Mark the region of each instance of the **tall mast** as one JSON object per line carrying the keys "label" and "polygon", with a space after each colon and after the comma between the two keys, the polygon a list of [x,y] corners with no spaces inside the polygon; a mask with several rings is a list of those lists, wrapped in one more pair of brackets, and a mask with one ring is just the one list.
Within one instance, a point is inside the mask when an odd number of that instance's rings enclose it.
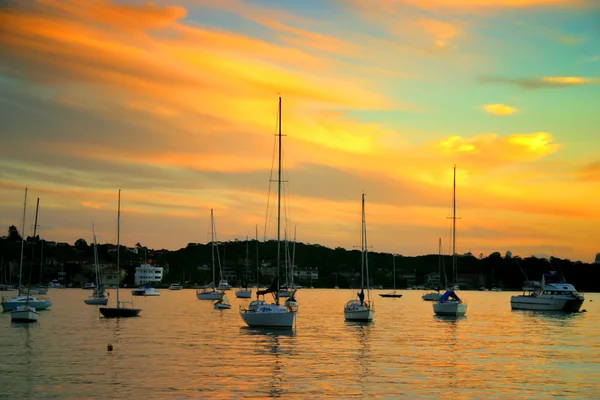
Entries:
{"label": "tall mast", "polygon": [[21,232],[21,238],[22,236],[21,245],[20,261],[19,274],[19,292],[21,289],[22,278],[23,256],[24,249],[25,233],[24,231],[25,229],[26,207],[27,203],[27,193],[28,189],[26,186],[25,190],[24,205],[22,221]]}
{"label": "tall mast", "polygon": [[456,165],[454,165],[453,176],[453,205],[452,228],[452,253],[453,257],[452,261],[453,265],[453,284],[456,285],[457,276],[456,265]]}
{"label": "tall mast", "polygon": [[117,291],[117,297],[116,301],[117,305],[117,308],[119,308],[119,297],[120,275],[120,219],[121,193],[121,189],[119,189],[118,196],[118,209],[117,232],[117,288],[116,293]]}
{"label": "tall mast", "polygon": [[368,256],[368,250],[367,237],[366,222],[366,218],[364,204],[364,193],[363,195],[363,226],[364,238],[364,242],[365,250],[364,248],[365,268],[366,277],[367,291],[367,299],[370,303],[370,286],[369,279]]}
{"label": "tall mast", "polygon": [[259,255],[258,251],[259,247],[258,234],[258,225],[255,226],[256,250],[256,263],[257,273],[256,277],[257,291],[259,288]]}
{"label": "tall mast", "polygon": [[365,222],[364,203],[364,193],[362,194],[361,207],[361,262],[361,289],[364,289],[364,282],[365,262],[365,245],[364,226]]}
{"label": "tall mast", "polygon": [[211,209],[211,249],[212,259],[213,285],[213,289],[216,289],[216,283],[215,278],[216,280],[215,271],[215,249],[214,224],[213,209]]}
{"label": "tall mast", "polygon": [[245,286],[247,290],[248,288],[248,276],[249,256],[249,248],[248,235],[246,235],[246,250],[245,265],[246,269],[245,278]]}
{"label": "tall mast", "polygon": [[[280,237],[281,223],[280,219],[281,215],[281,195],[282,173],[282,102],[281,97],[279,97],[278,112],[278,200],[277,223],[277,279],[280,275],[281,250],[280,245]],[[275,296],[276,304],[279,304],[279,289],[278,287]]]}
{"label": "tall mast", "polygon": [[30,289],[31,283],[34,256],[35,244],[35,240],[37,228],[37,224],[39,205],[39,198],[37,198],[36,210],[34,226],[33,237],[32,246],[32,250],[31,263],[29,271],[29,278],[27,288],[27,293],[26,304],[28,304],[29,300]]}
{"label": "tall mast", "polygon": [[441,238],[439,238],[438,249],[438,272],[440,284],[441,285],[442,268],[441,247],[442,247]]}

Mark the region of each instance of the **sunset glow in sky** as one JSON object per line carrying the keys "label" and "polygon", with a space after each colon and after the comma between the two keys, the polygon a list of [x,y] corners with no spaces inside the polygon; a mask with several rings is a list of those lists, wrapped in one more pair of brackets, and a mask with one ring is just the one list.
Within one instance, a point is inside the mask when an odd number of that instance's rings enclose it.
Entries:
{"label": "sunset glow in sky", "polygon": [[[297,224],[298,241],[349,248],[360,244],[360,196],[366,192],[368,233],[373,250],[412,255],[436,253],[438,236],[449,250],[453,165],[457,164],[457,251],[479,254],[510,250],[517,255],[545,254],[590,262],[600,249],[600,5],[597,0],[289,0],[157,0],[153,1],[28,0],[2,2],[0,15],[0,227],[16,224],[20,229],[24,187],[30,187],[27,234],[32,223],[36,197],[40,197],[39,231],[43,239],[72,242],[82,236],[90,241],[92,219],[100,242],[115,242],[117,189],[122,188],[122,243],[172,249],[208,240],[210,208],[214,208],[219,240],[254,236],[255,225],[264,226],[274,145],[278,94],[283,97],[284,148],[288,229]],[[269,216],[268,238],[274,237],[273,216]]]}

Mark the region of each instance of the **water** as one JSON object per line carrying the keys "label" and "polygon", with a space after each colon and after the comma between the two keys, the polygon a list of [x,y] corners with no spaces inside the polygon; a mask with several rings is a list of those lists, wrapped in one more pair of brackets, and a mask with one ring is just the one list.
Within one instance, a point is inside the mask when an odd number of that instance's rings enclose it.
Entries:
{"label": "water", "polygon": [[[510,292],[459,292],[469,303],[467,317],[456,319],[434,317],[431,303],[422,301],[420,291],[404,291],[401,299],[379,298],[374,290],[375,320],[372,324],[347,323],[343,317],[343,305],[354,292],[346,290],[301,289],[297,295],[300,305],[295,333],[246,329],[238,313],[238,305],[248,303],[248,299],[235,299],[234,290],[228,292],[232,310],[215,311],[211,301],[197,301],[194,290],[162,291],[160,297],[134,297],[136,307],[143,308],[139,318],[117,320],[101,318],[97,307],[83,304],[90,292],[78,289],[50,289],[49,295],[53,303],[51,310],[41,312],[40,321],[31,325],[13,324],[8,313],[0,314],[0,399],[116,399],[259,398],[280,397],[288,399],[330,398],[511,398],[600,398],[600,294],[587,294],[583,308],[589,312],[572,315],[510,311]],[[130,290],[124,290],[121,295],[130,300]],[[114,350],[107,353],[107,343],[113,344]]]}

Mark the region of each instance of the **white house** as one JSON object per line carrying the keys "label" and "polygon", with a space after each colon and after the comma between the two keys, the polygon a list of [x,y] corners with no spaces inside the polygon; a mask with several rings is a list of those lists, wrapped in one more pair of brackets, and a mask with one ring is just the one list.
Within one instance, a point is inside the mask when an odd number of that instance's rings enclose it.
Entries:
{"label": "white house", "polygon": [[145,263],[136,268],[135,277],[135,285],[140,286],[147,285],[145,284],[159,283],[163,280],[163,268],[147,263]]}

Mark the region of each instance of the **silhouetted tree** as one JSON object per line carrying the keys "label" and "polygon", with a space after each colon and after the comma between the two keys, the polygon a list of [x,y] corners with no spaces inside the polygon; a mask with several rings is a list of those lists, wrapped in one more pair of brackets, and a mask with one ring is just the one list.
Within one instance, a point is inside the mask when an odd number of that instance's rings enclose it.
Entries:
{"label": "silhouetted tree", "polygon": [[75,247],[78,249],[82,250],[87,249],[88,245],[86,240],[82,238],[79,238],[79,239],[75,241],[74,246]]}
{"label": "silhouetted tree", "polygon": [[8,227],[8,240],[13,241],[18,241],[22,240],[22,238],[17,229],[16,226],[12,225]]}

